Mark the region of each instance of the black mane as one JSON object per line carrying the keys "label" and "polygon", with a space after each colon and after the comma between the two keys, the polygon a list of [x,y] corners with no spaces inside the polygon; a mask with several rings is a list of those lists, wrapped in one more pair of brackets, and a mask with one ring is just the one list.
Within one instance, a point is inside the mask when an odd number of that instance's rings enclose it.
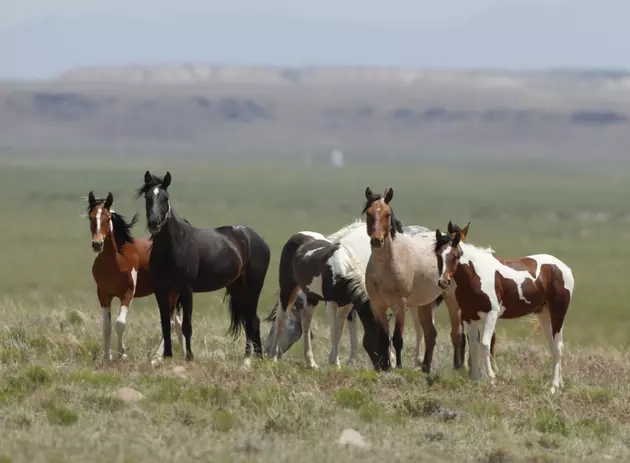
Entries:
{"label": "black mane", "polygon": [[[404,233],[403,228],[403,222],[397,219],[395,216],[393,208],[389,205],[387,206],[390,208],[391,216],[391,220],[392,224],[391,231],[392,239],[394,238],[397,232]],[[370,198],[366,202],[364,209],[362,211],[361,215],[365,214],[372,204],[377,201],[384,197],[380,194],[372,194]]]}
{"label": "black mane", "polygon": [[453,241],[453,237],[449,234],[441,234],[441,238],[436,240],[435,244],[433,246],[433,250],[437,255],[437,250],[441,247],[452,242]]}
{"label": "black mane", "polygon": [[139,188],[137,189],[136,194],[136,198],[139,198],[145,194],[153,188],[160,186],[163,182],[163,178],[153,174],[151,174],[151,179],[149,182],[145,183]]}
{"label": "black mane", "polygon": [[131,233],[132,228],[135,226],[138,221],[138,213],[135,214],[130,222],[126,222],[123,216],[115,212],[111,212],[115,242],[117,247],[120,253],[122,246],[126,243],[133,243],[134,239]]}

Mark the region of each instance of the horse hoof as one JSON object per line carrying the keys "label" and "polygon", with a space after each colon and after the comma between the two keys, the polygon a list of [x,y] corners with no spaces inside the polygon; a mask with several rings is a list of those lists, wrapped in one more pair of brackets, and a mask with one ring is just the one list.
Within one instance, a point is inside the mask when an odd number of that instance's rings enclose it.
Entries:
{"label": "horse hoof", "polygon": [[194,360],[194,356],[192,352],[188,351],[187,353],[186,351],[185,357],[186,361],[192,361]]}
{"label": "horse hoof", "polygon": [[316,370],[317,368],[318,370],[318,365],[313,361],[308,363],[307,364],[307,368]]}
{"label": "horse hoof", "polygon": [[251,370],[252,363],[251,358],[245,358],[243,364],[244,368],[247,370]]}
{"label": "horse hoof", "polygon": [[151,366],[153,367],[157,367],[163,363],[163,359],[159,358],[156,358],[151,360]]}
{"label": "horse hoof", "polygon": [[128,358],[127,354],[123,352],[124,353],[118,353],[118,360],[122,361],[126,361]]}
{"label": "horse hoof", "polygon": [[430,367],[426,365],[422,365],[421,367],[421,371],[424,373],[430,373]]}

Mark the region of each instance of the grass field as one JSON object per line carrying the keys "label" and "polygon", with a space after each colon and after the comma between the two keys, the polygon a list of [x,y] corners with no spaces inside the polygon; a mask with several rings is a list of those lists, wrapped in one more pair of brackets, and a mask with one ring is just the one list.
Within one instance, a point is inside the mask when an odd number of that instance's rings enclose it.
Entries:
{"label": "grass field", "polygon": [[[394,165],[365,164],[341,169],[293,164],[163,163],[131,161],[122,169],[97,158],[76,163],[70,160],[38,165],[14,160],[0,162],[0,205],[3,215],[1,229],[0,400],[2,440],[0,462],[45,461],[274,461],[379,461],[624,461],[630,457],[629,329],[626,302],[630,293],[624,270],[630,256],[630,215],[624,207],[630,170],[568,168],[559,166]],[[153,296],[132,303],[126,332],[129,360],[105,366],[101,360],[101,315],[90,270],[94,257],[82,196],[114,194],[114,209],[130,219],[134,212],[142,212],[135,235],[146,235],[142,201],[132,199],[146,169],[161,175],[167,168],[172,174],[171,198],[174,209],[199,227],[238,223],[251,225],[267,239],[272,249],[272,260],[259,310],[262,319],[272,307],[277,289],[277,267],[281,245],[295,231],[306,229],[329,233],[359,217],[366,185],[377,191],[393,186],[395,214],[406,223],[444,229],[449,219],[462,225],[471,220],[470,243],[492,246],[501,257],[547,252],[564,260],[574,271],[577,290],[565,324],[565,391],[555,398],[548,395],[551,367],[542,334],[532,335],[528,321],[499,322],[498,385],[474,384],[452,369],[446,310],[438,310],[438,342],[433,373],[428,377],[412,369],[413,329],[406,331],[405,370],[377,375],[368,369],[367,355],[356,370],[327,368],[329,337],[322,305],[316,316],[314,352],[320,371],[303,370],[301,345],[294,346],[281,363],[255,362],[251,371],[242,368],[243,337],[235,343],[225,337],[229,316],[221,301],[224,292],[196,295],[193,319],[196,362],[186,365],[177,354],[172,363],[153,370],[147,360],[159,341],[158,314]],[[363,434],[371,448],[343,447],[335,443],[343,429],[351,427]],[[144,398],[132,403],[116,394],[123,386],[140,392]],[[343,335],[343,355],[347,354],[347,335]],[[264,337],[270,326],[263,322]]]}

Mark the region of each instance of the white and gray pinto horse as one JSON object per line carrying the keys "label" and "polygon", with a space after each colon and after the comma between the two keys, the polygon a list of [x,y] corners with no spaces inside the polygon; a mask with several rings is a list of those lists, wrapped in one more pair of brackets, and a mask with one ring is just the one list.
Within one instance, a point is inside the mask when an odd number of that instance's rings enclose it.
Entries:
{"label": "white and gray pinto horse", "polygon": [[[300,290],[294,304],[294,310],[284,314],[283,320],[277,320],[278,311],[282,309],[279,300],[266,321],[273,321],[264,348],[265,353],[272,358],[287,351],[302,335],[302,316],[307,298],[306,294]],[[350,352],[348,364],[353,364],[358,358],[358,342],[356,320],[357,314],[352,305],[339,306],[335,301],[326,301],[326,307],[329,318],[331,337],[331,350],[328,362],[333,365],[339,365],[339,355],[338,348],[343,329],[343,325],[347,318],[350,341]],[[310,232],[299,232],[335,243],[341,243],[352,256],[358,265],[363,289],[365,270],[371,254],[370,239],[366,232],[366,223],[360,219],[353,223],[326,237],[318,233]],[[416,334],[416,349],[415,360],[416,366],[422,365],[426,372],[430,368],[430,364],[425,366],[420,355],[420,349],[425,329],[435,333],[434,318],[435,311],[442,300],[438,298],[432,308],[432,327],[423,327],[418,312],[419,308],[410,308],[414,322]],[[461,325],[459,321],[458,308],[449,300],[449,312],[454,312],[456,316],[451,315],[452,332],[457,331],[457,340],[452,336],[456,360],[460,345]],[[431,230],[421,226],[414,225],[402,227],[403,232],[408,235],[413,235]],[[277,331],[277,349],[274,348],[274,339]],[[461,363],[455,360],[455,368],[460,368]],[[394,356],[390,349],[390,356]],[[281,329],[277,330],[280,323]],[[429,341],[435,342],[434,338]]]}

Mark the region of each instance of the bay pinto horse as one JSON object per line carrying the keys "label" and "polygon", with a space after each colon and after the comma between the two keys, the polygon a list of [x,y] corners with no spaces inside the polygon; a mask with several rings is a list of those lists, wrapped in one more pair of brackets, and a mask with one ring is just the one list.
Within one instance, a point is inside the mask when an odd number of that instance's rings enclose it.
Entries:
{"label": "bay pinto horse", "polygon": [[[460,228],[457,224],[453,224],[450,220],[447,226],[447,231],[450,236],[454,239],[458,230],[460,234],[460,238],[461,242],[465,242],[470,226],[470,221],[464,228]],[[490,347],[490,353],[492,361],[492,365],[495,373],[497,372],[497,368],[495,358],[495,351],[496,331],[492,336]],[[466,350],[465,348],[466,344],[466,339],[465,328],[462,320],[461,324],[462,330],[461,344],[462,342],[461,351],[463,354]],[[470,349],[468,352],[468,365],[470,365]]]}
{"label": "bay pinto horse", "polygon": [[[186,360],[194,359],[191,346],[192,326],[193,294],[214,291],[225,288],[229,303],[231,318],[229,330],[235,339],[243,327],[246,333],[245,364],[249,366],[252,346],[256,357],[262,357],[259,318],[257,314],[258,302],[270,261],[270,249],[264,239],[251,228],[241,225],[231,225],[208,229],[197,228],[176,214],[171,204],[168,189],[171,183],[171,175],[168,171],[163,179],[146,171],[143,184],[137,191],[137,198],[144,196],[147,224],[152,237],[153,245],[149,264],[149,268],[159,309],[163,336],[163,358],[172,358],[172,350],[169,317],[169,300],[178,294],[181,302],[183,315],[182,328],[185,340]],[[157,363],[162,359],[156,358],[153,363]]]}
{"label": "bay pinto horse", "polygon": [[[106,199],[96,198],[91,190],[88,196],[87,214],[92,238],[91,247],[97,254],[92,267],[92,274],[97,287],[97,294],[103,313],[103,353],[105,360],[111,360],[111,303],[114,298],[119,298],[121,305],[120,311],[115,323],[115,327],[118,339],[117,348],[118,357],[127,358],[123,338],[129,308],[134,298],[146,297],[154,293],[149,273],[149,258],[151,250],[151,243],[149,239],[132,237],[131,230],[138,220],[137,213],[128,224],[122,216],[111,209],[114,199],[111,191]],[[172,317],[180,344],[183,346],[180,313],[173,313]],[[177,302],[173,301],[171,307],[175,307]]]}
{"label": "bay pinto horse", "polygon": [[431,232],[422,232],[411,236],[401,233],[400,223],[395,217],[390,204],[393,197],[393,189],[387,188],[383,195],[374,194],[368,186],[365,191],[366,204],[362,212],[366,214],[366,231],[370,239],[371,253],[367,266],[365,276],[366,287],[370,300],[371,308],[379,326],[379,353],[382,364],[380,369],[388,370],[390,366],[389,355],[389,330],[386,310],[391,307],[395,316],[397,328],[392,339],[396,354],[397,368],[402,366],[401,357],[405,316],[408,307],[417,307],[417,317],[424,321],[426,343],[422,371],[429,372],[437,336],[434,320],[435,302],[440,296],[444,298],[449,312],[451,327],[451,340],[454,348],[453,363],[456,369],[462,368],[463,362],[461,322],[458,307],[452,292],[439,289],[437,283],[439,275],[436,259],[432,252],[436,236]]}
{"label": "bay pinto horse", "polygon": [[[365,233],[365,222],[358,220],[325,237],[332,243],[341,243],[352,255],[359,267],[352,265],[347,268],[348,272],[352,271],[353,277],[357,282],[357,286],[364,287],[365,270],[371,253],[370,240]],[[278,336],[277,348],[281,354],[285,352],[302,336],[302,317],[306,303],[306,296],[303,291],[299,290],[292,310],[286,312],[284,327]],[[355,318],[358,314],[364,328],[364,347],[369,344],[374,345],[374,341],[369,341],[366,337],[373,336],[375,322],[371,310],[365,312],[356,310],[353,305],[347,317],[350,342],[350,355],[348,361],[349,365],[353,364],[358,355],[358,338]],[[343,329],[343,316],[348,312],[348,307],[339,306],[339,299],[326,301],[326,306],[330,321],[332,347],[328,363],[339,365],[338,354],[338,347]],[[416,308],[410,309],[414,319],[416,332],[416,366],[422,366],[420,348],[424,333],[421,322],[418,318]],[[424,227],[415,225],[401,227],[405,233],[411,235],[421,232],[432,231]],[[270,329],[265,345],[265,350],[268,355],[274,340],[276,326],[274,322]],[[275,321],[281,303],[279,299],[266,321]],[[304,231],[299,233],[322,238],[320,233],[309,231]],[[376,369],[374,353],[368,352],[373,365]],[[391,364],[396,361],[395,354],[390,350]],[[442,301],[440,297],[436,302],[436,307]],[[400,329],[397,324],[395,330]],[[334,294],[328,296],[335,298]],[[364,299],[369,299],[366,294]]]}
{"label": "bay pinto horse", "polygon": [[449,235],[443,235],[436,229],[435,253],[440,270],[439,287],[444,290],[455,280],[455,296],[461,309],[462,320],[466,325],[470,346],[472,379],[479,379],[483,369],[493,383],[495,378],[490,359],[490,341],[498,319],[517,319],[534,313],[546,335],[553,360],[552,394],[563,387],[561,368],[563,345],[563,324],[574,291],[574,279],[571,269],[556,257],[546,254],[532,255],[515,259],[502,259],[494,256],[492,248],[483,249],[461,241],[461,233],[456,230],[454,239]]}

